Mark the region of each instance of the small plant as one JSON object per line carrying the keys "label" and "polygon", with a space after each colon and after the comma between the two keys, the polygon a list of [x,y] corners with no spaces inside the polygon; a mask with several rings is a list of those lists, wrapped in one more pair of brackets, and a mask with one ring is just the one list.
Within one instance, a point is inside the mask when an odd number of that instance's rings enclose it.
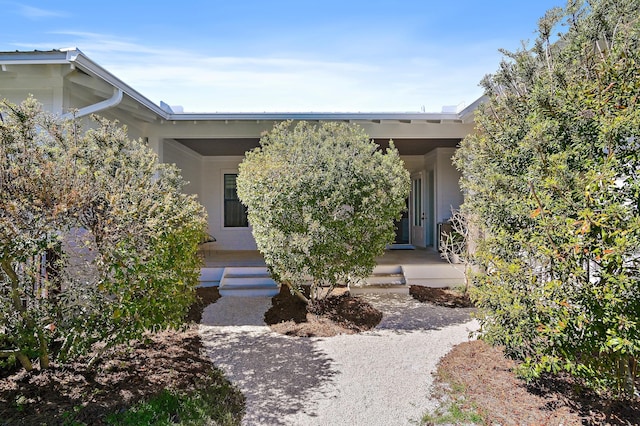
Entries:
{"label": "small plant", "polygon": [[452,214],[450,220],[443,226],[447,227],[440,233],[439,248],[441,257],[454,266],[461,265],[465,281],[463,293],[466,294],[469,288],[469,272],[471,258],[470,247],[470,232],[469,221],[466,215],[460,210],[452,209]]}
{"label": "small plant", "polygon": [[477,411],[477,407],[473,404],[469,403],[462,398],[451,401],[448,405],[438,407],[433,413],[425,414],[422,418],[421,425],[442,424],[471,424],[484,425],[485,423],[481,414]]}
{"label": "small plant", "polygon": [[15,399],[15,407],[18,412],[24,411],[26,405],[30,403],[29,399],[23,395],[18,395]]}
{"label": "small plant", "polygon": [[61,420],[63,426],[82,426],[86,425],[86,423],[78,421],[76,418],[81,411],[83,406],[74,406],[71,411],[67,411],[61,414]]}
{"label": "small plant", "polygon": [[168,389],[164,390],[154,397],[135,404],[127,410],[109,415],[105,419],[107,424],[120,426],[151,425],[191,425],[214,424],[224,426],[234,426],[239,424],[240,420],[237,415],[239,411],[237,398],[233,394],[233,388],[227,384],[221,385],[214,383],[202,386],[198,386],[196,391],[184,392]]}
{"label": "small plant", "polygon": [[445,374],[439,369],[438,374],[439,380],[437,388],[438,392],[434,396],[440,400],[439,406],[432,412],[424,414],[419,424],[423,425],[454,424],[474,424],[485,425],[485,420],[480,410],[474,402],[467,399],[466,394],[466,387],[462,384],[452,380],[449,374]]}

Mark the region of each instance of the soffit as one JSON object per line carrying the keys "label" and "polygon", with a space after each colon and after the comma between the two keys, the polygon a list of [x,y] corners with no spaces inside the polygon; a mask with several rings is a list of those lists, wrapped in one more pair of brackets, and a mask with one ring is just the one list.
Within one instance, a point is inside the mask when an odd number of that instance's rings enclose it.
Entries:
{"label": "soffit", "polygon": [[[191,139],[179,138],[176,141],[203,156],[242,156],[248,151],[259,146],[259,138],[193,138]],[[459,143],[461,139],[393,139],[395,145],[401,155],[423,155],[438,147],[456,147]],[[389,145],[389,139],[375,139],[382,149],[386,149]]]}

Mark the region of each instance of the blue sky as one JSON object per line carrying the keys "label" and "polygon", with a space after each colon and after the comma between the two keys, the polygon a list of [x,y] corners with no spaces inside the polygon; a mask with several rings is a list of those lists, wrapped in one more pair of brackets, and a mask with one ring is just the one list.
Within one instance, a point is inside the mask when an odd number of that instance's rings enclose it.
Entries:
{"label": "blue sky", "polygon": [[516,49],[522,40],[534,40],[537,20],[551,7],[564,5],[564,0],[538,0],[530,2],[461,0],[457,1],[407,0],[322,0],[190,1],[152,2],[131,0],[87,1],[34,1],[20,2],[0,0],[3,19],[0,28],[0,51],[26,50],[77,47],[95,61],[153,101],[183,106],[185,111],[210,112],[319,112],[440,111],[444,105],[468,105],[483,93],[478,84],[483,76],[496,70],[500,60],[499,48]]}

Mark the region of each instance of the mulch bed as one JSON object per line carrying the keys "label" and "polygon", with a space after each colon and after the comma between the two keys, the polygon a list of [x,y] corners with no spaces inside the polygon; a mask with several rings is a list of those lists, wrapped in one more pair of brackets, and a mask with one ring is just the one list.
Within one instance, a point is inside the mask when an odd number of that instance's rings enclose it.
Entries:
{"label": "mulch bed", "polygon": [[411,285],[409,291],[410,295],[415,299],[421,302],[429,302],[441,306],[455,308],[460,307],[464,308],[473,306],[468,294],[464,294],[455,289],[451,289],[447,287],[443,288],[434,288],[416,285]]}
{"label": "mulch bed", "polygon": [[[482,415],[486,424],[514,425],[617,425],[634,426],[640,424],[640,398],[630,401],[622,402],[610,401],[580,386],[568,376],[546,377],[530,384],[518,378],[514,372],[517,363],[506,358],[500,349],[478,340],[459,344],[439,362],[437,394],[449,394],[452,388],[463,389],[464,406]],[[454,289],[444,288],[433,288],[412,285],[409,292],[416,300],[453,308],[474,306],[468,296]]]}
{"label": "mulch bed", "polygon": [[[382,318],[382,313],[360,298],[350,295],[348,291],[340,290],[308,309],[306,304],[299,298],[291,293],[287,286],[283,285],[279,294],[272,299],[272,306],[265,314],[265,321],[273,331],[286,335],[302,337],[329,337],[341,334],[352,334],[372,329],[379,324]],[[304,290],[308,293],[308,288]]]}
{"label": "mulch bed", "polygon": [[514,374],[515,362],[505,358],[500,349],[489,345],[481,341],[472,341],[458,345],[440,361],[438,372],[441,393],[447,393],[445,383],[455,384],[462,388],[466,400],[473,403],[487,424],[514,425],[636,425],[640,424],[640,398],[622,403],[609,401],[579,386],[568,377],[553,378],[549,377],[529,385]]}
{"label": "mulch bed", "polygon": [[[0,425],[10,425],[71,424],[68,419],[93,425],[104,425],[104,416],[125,409],[133,403],[150,397],[167,388],[185,391],[193,390],[204,384],[208,385],[226,381],[206,357],[201,355],[201,341],[195,324],[191,324],[187,329],[181,332],[164,332],[149,336],[147,341],[133,343],[130,347],[118,346],[104,355],[105,362],[93,370],[88,370],[85,364],[78,362],[65,365],[58,365],[48,370],[28,372],[21,370],[13,372],[0,370]],[[217,288],[196,290],[201,299],[190,312],[190,318],[200,318],[203,308],[218,298]],[[228,402],[238,414],[238,424],[244,405],[244,396],[237,390]]]}
{"label": "mulch bed", "polygon": [[[101,426],[105,415],[125,409],[138,400],[147,398],[167,388],[189,391],[213,380],[225,380],[206,358],[200,355],[201,344],[196,325],[192,325],[182,332],[166,332],[151,336],[144,342],[137,342],[130,348],[120,347],[112,350],[101,367],[90,371],[81,362],[60,366],[44,371],[28,373],[0,370],[0,425],[72,424],[68,420]],[[499,348],[492,347],[479,340],[458,345],[440,361],[438,372],[439,394],[447,394],[453,382],[463,393],[466,401],[473,404],[488,424],[515,425],[635,425],[640,424],[640,399],[624,402],[611,402],[581,388],[567,378],[546,378],[529,386],[513,374],[514,362],[505,358]],[[381,313],[362,300],[345,293],[330,297],[311,314],[304,303],[284,289],[273,300],[273,306],[265,315],[265,319],[277,332],[297,336],[330,336],[342,333],[353,333],[374,328],[382,317]],[[200,301],[193,305],[188,317],[192,321],[199,321],[204,308],[220,297],[217,288],[202,288],[197,291]],[[238,414],[239,423],[245,398],[237,391],[229,402]]]}
{"label": "mulch bed", "polygon": [[202,318],[202,313],[205,308],[211,304],[214,303],[221,297],[219,291],[218,287],[201,287],[196,289],[196,301],[191,306],[186,318],[187,321],[199,324]]}

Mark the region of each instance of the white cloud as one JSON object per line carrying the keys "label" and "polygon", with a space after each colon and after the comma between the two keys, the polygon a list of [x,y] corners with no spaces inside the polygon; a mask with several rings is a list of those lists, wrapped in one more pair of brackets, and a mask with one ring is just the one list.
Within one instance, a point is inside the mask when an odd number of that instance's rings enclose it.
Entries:
{"label": "white cloud", "polygon": [[68,16],[68,14],[63,12],[45,9],[35,7],[26,5],[20,5],[18,10],[21,15],[29,19],[36,20],[45,18],[64,17]]}

